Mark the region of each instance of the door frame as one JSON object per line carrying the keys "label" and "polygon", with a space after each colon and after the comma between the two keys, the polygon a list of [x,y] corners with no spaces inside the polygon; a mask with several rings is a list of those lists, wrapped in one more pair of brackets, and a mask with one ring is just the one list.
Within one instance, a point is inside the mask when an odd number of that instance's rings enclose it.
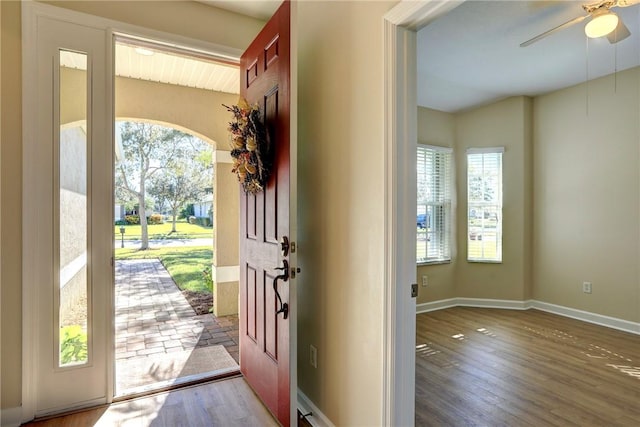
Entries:
{"label": "door frame", "polygon": [[459,0],[448,1],[430,0],[419,2],[412,0],[403,0],[384,15],[384,94],[385,196],[385,253],[384,340],[383,423],[388,426],[412,426],[415,421],[415,299],[410,297],[410,284],[416,283],[415,216],[417,199],[415,170],[417,135],[417,70],[416,31],[464,2]]}
{"label": "door frame", "polygon": [[[22,0],[22,72],[23,76],[22,97],[23,167],[22,210],[23,214],[22,247],[23,259],[27,259],[30,252],[38,243],[38,232],[25,225],[39,222],[37,203],[37,177],[33,167],[33,154],[38,147],[35,129],[34,113],[38,105],[38,94],[34,83],[37,78],[37,22],[40,16],[104,30],[108,34],[107,63],[112,65],[108,71],[108,92],[114,93],[115,66],[113,53],[114,37],[120,34],[172,45],[179,45],[195,51],[200,51],[239,63],[242,50],[205,41],[151,29],[28,0]],[[22,274],[22,422],[32,421],[36,413],[36,382],[35,371],[37,364],[35,352],[37,323],[30,314],[30,308],[37,299],[37,289],[35,284],[39,275],[23,261]],[[110,348],[107,357],[107,379],[106,402],[101,403],[111,403],[114,394],[115,330],[115,320],[114,287],[112,287],[109,300],[105,302],[111,315],[108,337]],[[109,121],[115,122],[115,107],[112,95]],[[114,279],[114,271],[112,266],[111,284]],[[107,213],[113,217],[114,213],[112,209]]]}

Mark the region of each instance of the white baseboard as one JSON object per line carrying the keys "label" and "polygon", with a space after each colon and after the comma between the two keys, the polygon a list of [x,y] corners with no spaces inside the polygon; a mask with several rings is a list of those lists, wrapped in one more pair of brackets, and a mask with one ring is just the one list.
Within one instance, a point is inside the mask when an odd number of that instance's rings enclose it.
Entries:
{"label": "white baseboard", "polygon": [[525,310],[530,308],[530,301],[505,300],[491,299],[465,298],[453,298],[426,303],[416,305],[416,314],[421,313],[459,306],[471,307],[494,308]]}
{"label": "white baseboard", "polygon": [[640,335],[640,323],[633,322],[608,316],[598,314],[535,300],[518,301],[513,300],[478,299],[473,298],[453,298],[426,303],[416,305],[416,314],[459,306],[470,307],[511,309],[518,310],[526,310],[532,308],[562,316],[572,318],[590,323]]}
{"label": "white baseboard", "polygon": [[456,298],[458,306],[471,307],[491,308],[495,308],[519,310],[526,310],[530,308],[531,301],[504,300],[492,299],[463,298]]}
{"label": "white baseboard", "polygon": [[312,426],[317,427],[335,427],[334,425],[316,406],[299,388],[297,393],[298,399],[298,408],[303,415],[305,414],[312,413],[306,419]]}
{"label": "white baseboard", "polygon": [[22,422],[22,407],[14,407],[16,408],[2,409],[0,411],[0,425],[4,427],[19,427]]}
{"label": "white baseboard", "polygon": [[640,323],[633,322],[608,316],[598,314],[539,301],[531,301],[531,307],[536,309],[571,318],[627,332],[640,335]]}

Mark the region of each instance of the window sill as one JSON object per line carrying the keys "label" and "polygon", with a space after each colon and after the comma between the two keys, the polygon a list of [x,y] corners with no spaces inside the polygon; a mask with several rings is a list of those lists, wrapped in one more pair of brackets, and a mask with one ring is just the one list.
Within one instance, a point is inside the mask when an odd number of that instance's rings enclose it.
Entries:
{"label": "window sill", "polygon": [[477,263],[496,264],[501,264],[504,262],[501,260],[481,260],[483,259],[475,260],[469,260],[468,258],[467,262],[472,263]]}
{"label": "window sill", "polygon": [[436,260],[434,261],[429,261],[417,262],[417,266],[440,265],[441,264],[449,264],[453,261],[449,260]]}

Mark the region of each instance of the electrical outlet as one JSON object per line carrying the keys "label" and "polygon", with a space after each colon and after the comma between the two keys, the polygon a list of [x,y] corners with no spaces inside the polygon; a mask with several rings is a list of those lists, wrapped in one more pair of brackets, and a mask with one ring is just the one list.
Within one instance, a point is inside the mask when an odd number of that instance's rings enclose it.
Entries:
{"label": "electrical outlet", "polygon": [[314,367],[315,368],[317,368],[317,349],[315,346],[311,345],[310,345],[310,357],[309,359],[310,365]]}
{"label": "electrical outlet", "polygon": [[582,287],[584,293],[592,294],[592,283],[590,282],[583,282]]}
{"label": "electrical outlet", "polygon": [[423,287],[427,287],[428,285],[428,277],[427,275],[423,275],[422,278],[422,285]]}

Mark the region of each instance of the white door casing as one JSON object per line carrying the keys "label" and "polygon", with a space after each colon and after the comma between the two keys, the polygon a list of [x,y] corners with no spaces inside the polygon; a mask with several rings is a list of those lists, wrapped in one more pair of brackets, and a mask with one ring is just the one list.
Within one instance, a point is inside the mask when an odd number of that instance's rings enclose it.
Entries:
{"label": "white door casing", "polygon": [[[94,326],[106,335],[100,338],[101,356],[104,360],[103,372],[96,377],[105,391],[96,399],[89,398],[87,393],[66,409],[112,401],[114,378],[114,328],[113,324],[114,308],[112,255],[113,209],[113,129],[114,117],[113,94],[114,66],[113,61],[114,35],[122,35],[181,47],[232,61],[239,62],[241,50],[120,22],[27,0],[22,1],[23,61],[23,219],[23,271],[22,390],[22,422],[57,409],[43,410],[38,402],[39,385],[38,362],[39,343],[37,337],[41,328],[38,324],[44,316],[32,309],[38,302],[38,282],[53,278],[53,242],[43,242],[43,237],[52,230],[51,219],[43,220],[43,197],[48,196],[51,203],[51,179],[48,183],[39,179],[47,172],[52,173],[52,160],[42,153],[41,133],[50,139],[53,131],[51,103],[42,102],[43,91],[36,83],[48,74],[39,75],[38,66],[38,41],[42,39],[38,26],[46,20],[67,23],[68,28],[76,28],[71,37],[81,44],[84,33],[103,34],[100,48],[103,53],[100,70],[104,84],[93,88],[94,103],[91,113],[94,120],[100,115],[99,124],[92,125],[93,158],[101,160],[92,164],[91,171],[101,179],[92,181],[92,192],[101,195],[93,201],[96,220],[101,223],[105,220],[104,235],[95,233],[99,227],[93,226],[91,259],[99,259],[99,263],[91,265],[93,276],[100,275],[100,280],[108,279],[108,285],[93,284],[93,300],[100,306],[93,312]],[[48,115],[48,132],[42,131],[37,120]],[[72,50],[84,51],[69,44],[63,47]],[[95,98],[100,95],[103,99],[96,105]],[[103,361],[91,359],[91,366]],[[49,71],[49,85],[54,78]],[[47,327],[51,335],[53,323]],[[92,53],[96,61],[97,50]],[[104,142],[96,146],[98,140]],[[58,388],[52,394],[59,393]]]}
{"label": "white door casing", "polygon": [[415,300],[410,297],[410,285],[416,282],[416,232],[415,225],[416,203],[416,158],[417,128],[416,31],[459,5],[463,2],[458,0],[444,2],[436,0],[417,2],[413,0],[403,0],[384,16],[384,38],[385,132],[385,246],[386,256],[385,269],[384,370],[383,423],[388,426],[413,426],[415,418]]}
{"label": "white door casing", "polygon": [[[30,408],[34,415],[43,415],[73,408],[105,403],[109,400],[107,373],[110,360],[111,293],[113,276],[111,263],[112,247],[110,232],[112,210],[111,133],[111,97],[108,92],[107,31],[40,16],[32,26],[33,60],[31,73],[24,86],[30,86],[31,102],[25,106],[25,126],[24,175],[23,277],[25,290],[30,290],[29,299],[25,300],[24,317],[30,318],[33,333],[24,344],[31,347],[23,356],[31,358],[28,389],[31,393]],[[82,275],[86,283],[87,319],[88,352],[85,363],[62,365],[59,356],[59,301],[65,276]],[[61,165],[62,153],[61,135],[63,126],[61,94],[62,90],[61,51],[72,52],[75,57],[86,59],[86,70],[77,69],[87,77],[75,95],[84,98],[77,103],[86,112],[76,134],[84,135],[73,144],[81,150],[67,151],[69,164]],[[70,199],[71,205],[81,199],[77,228],[81,230],[80,242],[72,242],[78,235],[61,233],[61,221],[73,222],[73,212],[63,212],[64,199]],[[81,192],[62,189],[61,177],[71,174],[75,185],[82,188]],[[70,262],[62,259],[69,243],[76,245],[75,260]],[[75,89],[67,88],[64,93],[71,96]],[[77,169],[78,173],[69,173],[69,169]]]}

